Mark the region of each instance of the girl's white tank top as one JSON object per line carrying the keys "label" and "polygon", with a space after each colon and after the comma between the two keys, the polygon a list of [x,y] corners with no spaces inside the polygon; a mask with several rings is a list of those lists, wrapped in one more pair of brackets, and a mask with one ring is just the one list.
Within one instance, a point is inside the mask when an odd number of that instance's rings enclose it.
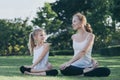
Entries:
{"label": "girl's white tank top", "polygon": [[[90,48],[84,56],[78,60],[71,64],[72,65],[77,67],[84,68],[91,67],[93,65],[92,62],[91,58],[92,46]],[[73,44],[74,56],[81,52],[84,48],[86,46],[87,40],[87,39],[89,35],[88,35],[86,39],[82,42],[78,42],[74,40],[73,39]]]}
{"label": "girl's white tank top", "polygon": [[[44,57],[34,68],[36,70],[46,69],[47,67],[48,60],[49,52],[47,52],[47,53]],[[44,48],[44,46],[42,46],[38,48],[33,50],[33,54],[34,52],[33,57],[33,63],[35,63],[35,62],[39,57],[42,53]]]}

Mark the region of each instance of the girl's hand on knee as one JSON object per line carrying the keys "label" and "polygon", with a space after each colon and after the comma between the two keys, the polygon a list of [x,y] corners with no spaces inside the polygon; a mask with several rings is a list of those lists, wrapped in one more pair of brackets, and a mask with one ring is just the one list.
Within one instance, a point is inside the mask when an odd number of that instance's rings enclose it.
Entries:
{"label": "girl's hand on knee", "polygon": [[48,62],[47,67],[49,70],[52,69],[52,65],[53,64],[49,63]]}
{"label": "girl's hand on knee", "polygon": [[94,68],[98,67],[99,64],[98,64],[97,60],[93,59],[92,60],[93,66]]}

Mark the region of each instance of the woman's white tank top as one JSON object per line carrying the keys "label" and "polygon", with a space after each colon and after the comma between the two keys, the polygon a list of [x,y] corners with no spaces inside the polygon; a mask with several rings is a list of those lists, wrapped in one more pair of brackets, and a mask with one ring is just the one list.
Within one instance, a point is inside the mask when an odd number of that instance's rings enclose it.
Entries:
{"label": "woman's white tank top", "polygon": [[[48,60],[49,52],[47,52],[47,53],[44,57],[34,68],[36,70],[46,69],[47,67]],[[34,52],[33,57],[33,63],[35,63],[35,62],[39,57],[42,53],[44,48],[44,46],[42,46],[38,48],[33,50],[33,54]]]}
{"label": "woman's white tank top", "polygon": [[[92,45],[90,49],[87,51],[87,53],[81,58],[70,65],[72,65],[77,67],[80,67],[81,68],[91,67],[93,64],[92,64],[92,60],[91,60],[91,51],[92,51]],[[73,50],[74,50],[74,56],[76,55],[83,50],[86,45],[88,36],[83,42],[77,42],[77,41],[73,40]],[[89,36],[89,35],[88,35]]]}

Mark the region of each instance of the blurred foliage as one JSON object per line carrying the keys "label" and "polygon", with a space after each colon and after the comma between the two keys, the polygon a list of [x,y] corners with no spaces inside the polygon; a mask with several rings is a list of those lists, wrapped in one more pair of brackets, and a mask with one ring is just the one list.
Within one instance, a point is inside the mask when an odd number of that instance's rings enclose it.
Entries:
{"label": "blurred foliage", "polygon": [[100,51],[101,55],[106,56],[120,56],[120,45],[116,45],[114,46],[108,46],[110,47],[100,49]]}
{"label": "blurred foliage", "polygon": [[120,0],[113,0],[113,4],[114,3],[112,7],[111,8],[112,10],[111,11],[113,14],[113,19],[118,21],[119,23],[120,21]]}
{"label": "blurred foliage", "polygon": [[[45,6],[40,8],[40,6],[38,9],[36,13],[36,17],[35,17],[30,21],[34,24],[32,25],[28,25],[29,18],[27,18],[24,20],[23,20],[19,18],[12,20],[6,20],[0,19],[0,55],[17,55],[28,54],[29,52],[27,46],[28,40],[28,36],[33,26],[37,26],[41,27],[45,29],[48,35],[48,37],[47,41],[50,43],[52,43],[51,47],[51,51],[61,50],[72,50],[72,42],[71,38],[72,34],[74,34],[75,31],[72,30],[71,23],[72,17],[76,12],[80,12],[84,14],[86,16],[88,23],[90,23],[92,27],[94,32],[93,32],[96,36],[93,51],[99,51],[99,49],[107,47],[112,45],[116,45],[120,44],[120,40],[119,38],[120,34],[120,30],[119,29],[120,25],[119,24],[116,28],[116,24],[119,23],[120,19],[120,1],[118,0],[56,0],[56,2],[52,3],[45,3]],[[59,54],[60,53],[65,54],[61,51],[60,52],[56,52]],[[55,54],[55,52],[52,53]]]}
{"label": "blurred foliage", "polygon": [[15,20],[0,20],[0,32],[1,30],[0,35],[0,55],[17,55],[24,54],[28,54],[28,52],[27,45],[29,32],[31,31],[31,26],[28,26],[27,23],[27,19],[25,20],[17,19],[13,19]]}
{"label": "blurred foliage", "polygon": [[60,28],[61,30],[61,26],[60,26],[62,23],[63,22],[57,19],[56,18],[57,14],[51,9],[51,5],[49,3],[45,3],[45,6],[41,8],[38,8],[38,10],[36,14],[38,15],[32,20],[33,25],[36,25],[40,27],[45,28],[45,29],[48,35],[49,34],[54,33],[58,31]]}

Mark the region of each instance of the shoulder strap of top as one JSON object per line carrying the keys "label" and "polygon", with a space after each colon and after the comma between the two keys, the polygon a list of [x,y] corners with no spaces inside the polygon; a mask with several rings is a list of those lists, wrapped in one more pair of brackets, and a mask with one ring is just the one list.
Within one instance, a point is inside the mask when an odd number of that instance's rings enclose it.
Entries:
{"label": "shoulder strap of top", "polygon": [[86,38],[86,40],[88,40],[90,35],[89,33]]}

